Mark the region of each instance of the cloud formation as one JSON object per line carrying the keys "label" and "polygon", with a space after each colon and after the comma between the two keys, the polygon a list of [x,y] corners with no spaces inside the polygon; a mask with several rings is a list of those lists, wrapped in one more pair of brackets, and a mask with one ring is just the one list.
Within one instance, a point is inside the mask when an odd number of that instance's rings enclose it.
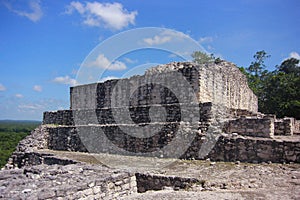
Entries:
{"label": "cloud formation", "polygon": [[126,58],[124,58],[125,62],[126,62],[130,64],[133,64],[138,62],[138,60],[137,59],[133,60],[129,58],[124,57]]}
{"label": "cloud formation", "polygon": [[25,97],[21,94],[15,94],[15,97],[20,99],[21,98]]}
{"label": "cloud formation", "polygon": [[99,82],[104,82],[108,80],[116,79],[120,79],[118,77],[112,76],[106,76],[108,77],[104,77],[99,80]]}
{"label": "cloud formation", "polygon": [[21,104],[23,105],[18,105],[18,108],[24,111],[25,109],[36,110],[44,108],[42,105],[38,104]]}
{"label": "cloud formation", "polygon": [[77,83],[78,82],[74,79],[73,79],[67,75],[68,76],[63,76],[57,77],[53,79],[53,82],[61,84],[67,84],[65,85],[75,86]]}
{"label": "cloud formation", "polygon": [[151,38],[146,38],[142,40],[147,44],[151,46],[155,45],[159,45],[170,42],[177,40],[181,40],[188,37],[188,36],[180,32],[174,31],[166,30],[160,33],[161,34],[155,35],[155,36]]}
{"label": "cloud formation", "polygon": [[78,1],[72,1],[67,7],[66,14],[72,14],[75,10],[82,16],[83,20],[83,24],[90,26],[102,27],[111,29],[116,30],[120,30],[130,25],[130,24],[135,25],[135,19],[138,13],[135,11],[129,12],[125,9],[124,9],[122,4],[114,2],[115,3],[111,3],[89,2],[85,2],[85,4]]}
{"label": "cloud formation", "polygon": [[38,92],[42,92],[42,86],[38,85],[34,85],[33,88],[33,90]]}
{"label": "cloud formation", "polygon": [[299,60],[300,60],[300,55],[296,52],[292,52],[288,55],[292,58],[295,58]]}
{"label": "cloud formation", "polygon": [[124,63],[119,61],[111,62],[108,58],[103,55],[105,54],[99,54],[97,58],[93,61],[88,63],[87,66],[92,67],[96,67],[109,70],[123,70],[127,68],[127,67]]}
{"label": "cloud formation", "polygon": [[144,41],[146,43],[149,45],[157,45],[166,43],[170,41],[171,41],[171,37],[169,36],[161,36],[157,35],[152,38],[145,38]]}
{"label": "cloud formation", "polygon": [[35,22],[39,21],[42,17],[43,16],[43,12],[41,8],[41,4],[39,0],[30,0],[28,4],[30,9],[26,11],[27,10],[21,10],[15,9],[13,5],[11,3],[5,2],[4,3],[5,6],[11,11],[17,14],[17,15],[25,17],[34,22]]}
{"label": "cloud formation", "polygon": [[0,91],[5,91],[6,89],[6,87],[2,84],[0,82]]}
{"label": "cloud formation", "polygon": [[206,37],[201,37],[199,40],[199,42],[200,44],[205,43],[209,43],[213,42],[213,37],[208,36]]}

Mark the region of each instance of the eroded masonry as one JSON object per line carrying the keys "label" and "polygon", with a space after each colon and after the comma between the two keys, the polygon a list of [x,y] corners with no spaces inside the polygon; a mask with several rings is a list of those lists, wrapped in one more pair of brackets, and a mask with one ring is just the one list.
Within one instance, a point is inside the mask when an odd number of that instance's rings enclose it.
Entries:
{"label": "eroded masonry", "polygon": [[[292,182],[286,180],[291,178],[297,180],[297,169],[291,165],[271,164],[272,162],[283,163],[300,162],[300,144],[299,121],[292,118],[276,119],[275,115],[267,115],[257,112],[257,98],[249,88],[245,77],[234,64],[224,61],[217,64],[213,63],[202,65],[186,62],[174,63],[158,66],[148,70],[143,76],[135,76],[127,79],[111,80],[105,82],[78,86],[71,88],[71,110],[44,112],[43,124],[20,142],[3,170],[0,171],[0,198],[9,199],[116,199],[151,190],[160,190],[167,188],[184,191],[192,189],[196,191],[205,191],[215,189],[255,189],[256,193],[265,194],[257,191],[263,185],[270,190],[273,198],[274,191],[284,188],[297,199],[299,195]],[[175,162],[164,169],[170,170],[169,175],[165,171],[149,170],[163,161]],[[205,161],[180,161],[172,159],[159,159],[161,158],[206,159]],[[116,166],[111,161],[109,167],[103,165],[107,157],[117,160]],[[254,165],[244,164],[239,162],[251,162],[255,163],[266,162],[270,164]],[[212,161],[237,161],[234,163],[217,163]],[[121,167],[126,162],[125,170],[111,169]],[[280,173],[274,174],[274,166]],[[253,174],[259,176],[253,182]],[[265,179],[271,185],[264,185]],[[288,167],[291,174],[285,172]],[[220,174],[225,174],[222,180]],[[137,164],[143,164],[136,168]],[[257,181],[262,185],[256,185]],[[281,184],[286,183],[287,187]]]}
{"label": "eroded masonry", "polygon": [[[223,61],[217,64],[213,63],[203,65],[187,62],[177,62],[159,66],[149,69],[144,75],[123,79],[110,80],[103,83],[97,83],[72,87],[70,91],[71,110],[63,110],[51,112],[45,112],[43,124],[52,124],[53,126],[47,128],[47,148],[55,150],[101,152],[131,155],[139,155],[163,157],[177,157],[191,159],[203,159],[208,158],[212,160],[227,161],[262,162],[300,162],[300,142],[298,137],[299,131],[299,121],[292,118],[276,119],[275,115],[267,115],[257,112],[257,98],[248,86],[246,78],[235,65],[229,62]],[[180,148],[180,142],[176,141],[177,134],[192,136],[186,148]]]}

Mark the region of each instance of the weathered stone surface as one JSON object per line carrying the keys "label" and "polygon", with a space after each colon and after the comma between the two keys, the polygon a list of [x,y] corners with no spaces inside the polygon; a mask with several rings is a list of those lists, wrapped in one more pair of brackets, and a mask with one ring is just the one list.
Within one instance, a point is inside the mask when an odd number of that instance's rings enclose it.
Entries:
{"label": "weathered stone surface", "polygon": [[[48,133],[47,140],[48,148],[55,150],[102,152],[114,153],[112,146],[105,143],[112,142],[116,147],[137,155],[147,152],[154,152],[165,146],[173,139],[180,127],[188,135],[195,136],[189,147],[179,157],[187,159],[199,159],[204,157],[199,152],[208,132],[215,132],[219,134],[223,131],[229,135],[218,140],[214,149],[210,156],[214,160],[239,160],[245,162],[265,162],[269,161],[276,162],[299,162],[299,149],[294,147],[300,139],[294,139],[293,145],[289,145],[284,148],[279,140],[273,140],[274,135],[292,135],[298,126],[298,122],[290,117],[278,121],[274,115],[265,115],[257,112],[257,99],[249,88],[245,77],[234,64],[224,61],[218,64],[197,65],[189,62],[173,63],[157,66],[146,71],[145,75],[93,84],[78,86],[71,88],[71,110],[52,112],[45,112],[43,124],[56,124],[46,129]],[[140,133],[140,127],[144,127],[142,134],[154,132],[158,133],[151,137],[145,138],[134,137],[126,133]],[[177,150],[175,146],[170,152],[161,154],[164,157],[178,157]],[[193,90],[181,89],[186,86],[176,79],[179,73]],[[191,93],[196,94],[197,102],[190,102]],[[260,145],[261,140],[257,138],[270,138],[264,142],[268,145]],[[240,137],[236,140],[230,136],[249,136],[253,138],[246,138]],[[175,95],[176,91],[169,90],[168,86],[181,92]],[[192,120],[194,125],[182,125]],[[85,148],[90,146],[97,146],[97,149]],[[97,145],[94,141],[101,141],[102,145]],[[159,153],[148,154],[157,157]],[[195,108],[199,108],[199,113],[195,113]],[[221,125],[217,125],[221,121]]]}
{"label": "weathered stone surface", "polygon": [[[105,167],[77,163],[79,164],[61,165],[40,165],[27,167],[20,169],[0,170],[0,198],[7,199],[56,199],[61,196],[64,200],[67,196],[73,199],[78,199],[84,197],[88,199],[96,198],[96,196],[106,196],[115,195],[115,191],[122,187],[123,193],[119,193],[118,197],[138,192],[135,185],[130,185],[122,181],[125,179],[129,179],[135,175],[132,173],[109,169]],[[126,185],[126,188],[121,186]]]}
{"label": "weathered stone surface", "polygon": [[270,118],[266,118],[248,117],[242,117],[234,120],[230,120],[226,125],[226,133],[237,133],[241,135],[247,136],[258,137],[273,137],[274,135],[274,119]]}
{"label": "weathered stone surface", "polygon": [[[0,197],[6,199],[117,199],[134,193],[156,190],[180,191],[184,190],[205,191],[235,189],[246,189],[272,188],[272,185],[265,185],[262,180],[267,180],[278,188],[284,178],[291,176],[293,181],[287,183],[281,187],[290,188],[299,186],[297,164],[286,173],[287,165],[274,164],[274,169],[264,166],[263,170],[240,162],[267,163],[284,163],[293,162],[300,163],[300,152],[299,121],[288,118],[277,120],[275,116],[257,113],[257,98],[249,88],[245,77],[233,63],[223,61],[218,64],[197,65],[188,62],[180,63],[172,63],[150,69],[142,76],[136,76],[126,79],[114,80],[71,88],[71,110],[45,112],[43,124],[20,142],[5,168],[0,173]],[[109,169],[95,157],[90,159],[91,154],[84,155],[75,152],[106,153],[114,153],[115,146],[125,151],[126,158],[122,153],[114,154],[114,160],[122,167],[124,159],[135,160],[127,155],[141,156],[148,152],[148,160],[154,157],[192,159],[209,159],[197,167],[185,160],[179,167],[173,163],[160,172],[138,171],[128,168],[128,172]],[[161,150],[165,145],[169,144],[178,133],[183,135],[181,139],[193,135],[192,139],[183,152],[181,148],[182,139],[166,151]],[[206,142],[214,144],[208,155],[199,153]],[[220,168],[220,163],[214,161],[235,161],[236,164],[224,163],[225,168]],[[178,78],[178,74],[184,78],[188,85],[183,84]],[[271,181],[267,178],[274,175],[280,178]],[[144,128],[142,133],[150,137],[141,137],[140,127]],[[126,133],[131,131],[137,133],[136,137]],[[81,162],[96,163],[100,165],[89,165]],[[300,195],[294,193],[292,198],[297,199]],[[144,168],[151,163],[140,163]],[[234,165],[234,171],[228,170]],[[154,129],[156,134],[150,135]],[[142,197],[138,195],[132,195],[138,198]],[[119,120],[115,116],[122,116]],[[89,144],[95,148],[88,148]],[[243,197],[243,193],[237,197]]]}
{"label": "weathered stone surface", "polygon": [[[134,76],[128,79],[112,80],[100,83],[71,87],[71,109],[92,109],[110,107],[121,107],[125,105],[138,106],[143,105],[166,104],[172,104],[178,102],[178,98],[181,100],[180,103],[185,103],[184,100],[189,100],[187,97],[192,93],[185,88],[181,89],[180,87],[185,87],[174,77],[183,76],[193,89],[199,103],[210,102],[218,102],[223,101],[228,108],[246,110],[253,112],[257,112],[257,98],[248,87],[246,78],[233,63],[224,61],[218,64],[196,65],[195,63],[185,62],[176,62],[151,68],[142,76]],[[166,88],[160,85],[168,86],[180,90],[183,98],[180,98]],[[114,91],[118,94],[112,96]],[[111,105],[112,101],[117,105]],[[127,103],[130,99],[130,104]]]}
{"label": "weathered stone surface", "polygon": [[293,118],[283,118],[285,119],[280,119],[275,121],[275,130],[274,134],[277,135],[293,135],[294,129],[296,132],[297,128],[295,125],[295,121],[297,121]]}

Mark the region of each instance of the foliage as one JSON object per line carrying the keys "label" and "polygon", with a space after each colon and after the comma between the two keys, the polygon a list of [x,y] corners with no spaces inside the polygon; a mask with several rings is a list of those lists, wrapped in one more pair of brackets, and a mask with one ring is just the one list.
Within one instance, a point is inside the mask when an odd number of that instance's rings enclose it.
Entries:
{"label": "foliage", "polygon": [[19,141],[26,137],[30,132],[40,124],[40,122],[22,121],[0,121],[0,168],[4,166],[7,162],[8,159],[11,155],[15,149]]}
{"label": "foliage", "polygon": [[193,57],[193,61],[198,64],[199,64],[216,63],[217,64],[223,61],[218,57],[217,59],[213,54],[210,54],[210,55],[204,52],[198,51],[194,51],[196,52],[193,52],[191,56]]}
{"label": "foliage", "polygon": [[271,113],[275,114],[279,117],[289,116],[290,117],[294,117],[300,120],[300,71],[299,60],[294,58],[290,58],[283,61],[280,66],[277,66],[277,69],[273,71],[269,71],[265,70],[265,65],[264,63],[265,59],[271,57],[264,51],[258,51],[254,56],[254,60],[248,68],[240,68],[241,72],[245,74],[248,80],[249,86],[258,97],[258,101],[259,111],[265,113]]}

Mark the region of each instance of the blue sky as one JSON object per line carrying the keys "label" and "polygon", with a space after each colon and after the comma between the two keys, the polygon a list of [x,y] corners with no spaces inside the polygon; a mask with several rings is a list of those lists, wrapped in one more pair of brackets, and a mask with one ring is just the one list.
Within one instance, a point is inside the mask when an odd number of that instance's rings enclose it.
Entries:
{"label": "blue sky", "polygon": [[[69,87],[77,83],[76,77],[82,63],[92,50],[100,43],[114,35],[127,30],[146,27],[156,27],[172,29],[188,35],[199,43],[209,52],[235,63],[239,66],[247,67],[251,62],[256,51],[264,50],[272,56],[265,63],[271,71],[286,58],[294,57],[299,59],[300,49],[300,27],[300,0],[239,0],[225,1],[203,0],[175,1],[150,0],[91,1],[17,0],[0,0],[0,119],[27,119],[42,120],[42,112],[48,110],[69,109]],[[146,63],[165,63],[176,59],[163,52],[147,50],[137,55],[132,52],[122,57],[119,61],[114,63],[114,68],[107,69],[104,77],[121,77],[137,65],[142,65]],[[153,37],[147,42],[167,42],[168,38]],[[98,64],[102,64],[110,61],[105,57],[99,55]],[[117,45],[110,48],[119,48]]]}

